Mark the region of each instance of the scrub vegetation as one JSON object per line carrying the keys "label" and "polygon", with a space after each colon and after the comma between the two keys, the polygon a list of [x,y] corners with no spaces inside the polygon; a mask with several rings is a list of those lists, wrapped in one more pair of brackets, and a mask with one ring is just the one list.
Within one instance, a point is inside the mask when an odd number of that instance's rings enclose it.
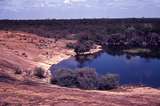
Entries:
{"label": "scrub vegetation", "polygon": [[[0,106],[29,106],[27,105],[36,106],[50,106],[54,105],[59,106],[109,106],[130,106],[134,105],[139,106],[160,106],[160,90],[158,89],[147,87],[118,87],[119,77],[113,74],[102,75],[98,75],[94,69],[84,69],[68,70],[70,69],[57,70],[51,81],[53,84],[57,84],[61,86],[52,85],[48,83],[50,76],[48,72],[49,67],[53,64],[56,64],[75,55],[75,53],[80,54],[94,47],[95,44],[101,47],[110,49],[109,53],[113,55],[119,55],[124,54],[120,51],[129,52],[128,58],[135,54],[146,52],[149,53],[144,57],[148,57],[150,53],[154,56],[156,54],[160,56],[160,52],[158,52],[160,48],[160,19],[152,18],[148,19],[144,18],[141,19],[132,18],[128,19],[89,19],[67,20],[0,20],[0,91]],[[69,89],[65,87],[77,87],[83,89],[96,89],[93,91],[88,91],[77,89]],[[117,88],[119,89],[108,91],[95,91],[98,90],[103,90]],[[117,54],[113,53],[113,49],[119,52]],[[83,56],[79,58],[83,62]],[[43,67],[41,68],[33,69],[36,67]]]}
{"label": "scrub vegetation", "polygon": [[59,86],[71,87],[75,87],[83,89],[90,89],[107,90],[117,88],[119,84],[119,76],[115,74],[98,75],[95,70],[96,69],[88,68],[82,68],[78,69],[74,69],[76,70],[68,69],[60,69],[55,71],[54,74],[53,78],[51,79],[51,83],[54,84],[61,85]]}
{"label": "scrub vegetation", "polygon": [[79,42],[71,44],[71,43],[66,47],[73,48],[77,54],[89,51],[92,48],[93,44],[98,44],[103,46],[104,47],[108,46],[107,47],[119,49],[143,48],[155,49],[159,49],[160,45],[160,19],[156,18],[130,18],[126,19],[86,19],[64,20],[1,20],[0,23],[0,29],[7,30],[28,32],[29,33],[34,33],[40,36],[51,38],[56,38],[55,42],[56,41],[60,39],[76,40]]}

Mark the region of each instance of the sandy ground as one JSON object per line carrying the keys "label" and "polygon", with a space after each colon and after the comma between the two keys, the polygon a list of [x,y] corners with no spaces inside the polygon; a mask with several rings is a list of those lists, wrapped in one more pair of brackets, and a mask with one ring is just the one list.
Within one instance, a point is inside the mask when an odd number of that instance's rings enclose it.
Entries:
{"label": "sandy ground", "polygon": [[0,105],[11,106],[9,105],[18,106],[68,106],[160,106],[160,91],[155,89],[147,88],[132,88],[125,90],[121,89],[120,91],[86,91],[77,89],[69,88],[58,87],[54,85],[40,84],[32,82],[26,81],[25,82],[16,84],[3,83],[2,81],[0,84]]}
{"label": "sandy ground", "polygon": [[[42,67],[47,70],[52,64],[55,64],[76,54],[71,50],[66,48],[66,44],[70,42],[76,42],[72,41],[63,39],[56,41],[52,39],[40,37],[34,34],[21,32],[0,31],[0,106],[160,106],[160,90],[151,88],[143,87],[123,88],[118,90],[108,91],[85,91],[83,90],[59,87],[54,85],[48,84],[27,74],[28,73],[33,70],[34,67]],[[16,75],[14,71],[18,67],[23,68],[23,74]]]}
{"label": "sandy ground", "polygon": [[[73,50],[70,50],[66,48],[66,44],[70,42],[75,42],[73,41],[65,40],[63,39],[56,41],[53,39],[44,38],[30,33],[16,32],[12,32],[0,31],[0,42],[1,54],[0,56],[4,58],[8,58],[8,60],[14,60],[16,58],[19,60],[25,61],[30,63],[30,65],[33,64],[31,65],[37,64],[45,68],[48,68],[51,64],[55,64],[62,60],[71,56],[75,54],[74,53]],[[22,66],[22,63],[21,64]]]}

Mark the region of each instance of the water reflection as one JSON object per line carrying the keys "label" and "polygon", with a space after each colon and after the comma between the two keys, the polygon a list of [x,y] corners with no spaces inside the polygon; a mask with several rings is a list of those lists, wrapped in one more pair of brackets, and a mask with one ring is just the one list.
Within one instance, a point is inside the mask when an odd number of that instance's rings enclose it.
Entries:
{"label": "water reflection", "polygon": [[113,73],[121,75],[120,76],[120,83],[123,84],[142,84],[147,86],[156,87],[160,87],[160,59],[151,56],[150,58],[147,54],[147,57],[146,57],[141,54],[142,55],[134,55],[122,53],[121,53],[102,52],[94,55],[83,56],[79,57],[78,56],[74,58],[68,59],[63,61],[58,64],[51,67],[52,72],[54,72],[54,70],[61,68],[70,68],[72,69],[84,67],[88,67],[95,68],[99,74]]}

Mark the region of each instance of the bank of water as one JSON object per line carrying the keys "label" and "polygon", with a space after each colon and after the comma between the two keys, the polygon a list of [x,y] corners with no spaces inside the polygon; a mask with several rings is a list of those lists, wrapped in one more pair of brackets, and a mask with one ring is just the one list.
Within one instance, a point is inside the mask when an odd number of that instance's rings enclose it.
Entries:
{"label": "bank of water", "polygon": [[137,55],[120,54],[112,53],[113,54],[106,52],[102,52],[95,55],[91,55],[74,57],[70,58],[71,59],[64,60],[57,64],[52,66],[51,69],[53,73],[54,71],[55,70],[61,68],[71,68],[71,69],[87,67],[94,68],[96,69],[97,73],[102,74],[110,73],[117,74],[120,76],[120,84],[123,85],[142,85],[152,87],[160,87],[160,58],[152,57],[145,57]]}

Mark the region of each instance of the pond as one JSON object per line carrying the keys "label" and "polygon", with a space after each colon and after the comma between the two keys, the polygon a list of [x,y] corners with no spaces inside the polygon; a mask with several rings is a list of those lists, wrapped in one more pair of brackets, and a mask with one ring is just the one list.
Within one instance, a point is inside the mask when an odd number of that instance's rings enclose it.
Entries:
{"label": "pond", "polygon": [[75,57],[69,58],[71,59],[64,60],[57,64],[52,66],[51,69],[52,73],[54,73],[54,70],[61,68],[72,68],[70,69],[81,68],[86,67],[95,68],[98,74],[104,74],[109,73],[118,74],[120,78],[120,84],[123,85],[141,85],[158,88],[160,87],[160,58],[150,57],[145,57],[137,55],[120,54],[104,52],[102,52],[95,55],[81,56]]}

